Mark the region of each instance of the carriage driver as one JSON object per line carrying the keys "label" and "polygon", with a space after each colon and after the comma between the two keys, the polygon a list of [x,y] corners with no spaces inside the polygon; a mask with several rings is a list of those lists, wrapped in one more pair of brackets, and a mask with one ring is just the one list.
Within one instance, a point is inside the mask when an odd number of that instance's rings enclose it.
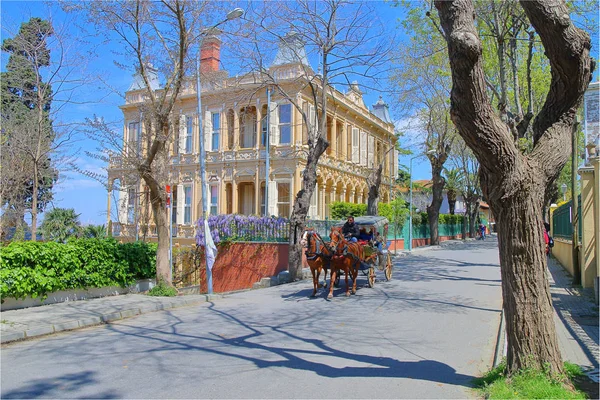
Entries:
{"label": "carriage driver", "polygon": [[359,227],[355,224],[353,216],[348,216],[347,221],[343,226],[342,230],[342,234],[343,234],[345,238],[351,242],[357,242],[360,234]]}

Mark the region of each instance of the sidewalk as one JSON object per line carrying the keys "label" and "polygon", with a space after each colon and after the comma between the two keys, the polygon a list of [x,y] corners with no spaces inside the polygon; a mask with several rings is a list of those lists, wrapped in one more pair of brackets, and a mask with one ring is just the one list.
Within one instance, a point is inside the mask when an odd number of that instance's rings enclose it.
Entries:
{"label": "sidewalk", "polygon": [[554,258],[550,257],[548,265],[549,271],[550,290],[555,310],[555,320],[558,339],[563,359],[579,365],[587,372],[589,377],[596,382],[599,382],[599,329],[598,308],[594,302],[593,289],[583,289],[579,287],[571,287],[572,277]]}
{"label": "sidewalk", "polygon": [[1,315],[0,328],[0,344],[26,338],[38,336],[100,324],[151,312],[185,306],[196,305],[221,296],[217,295],[190,295],[174,297],[155,297],[138,294],[127,294],[86,300],[74,301],[16,310],[3,311]]}

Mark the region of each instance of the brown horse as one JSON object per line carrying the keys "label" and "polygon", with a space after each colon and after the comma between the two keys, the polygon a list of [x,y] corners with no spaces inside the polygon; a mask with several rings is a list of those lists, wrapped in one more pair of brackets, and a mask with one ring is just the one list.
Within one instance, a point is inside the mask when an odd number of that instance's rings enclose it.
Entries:
{"label": "brown horse", "polygon": [[316,231],[309,229],[303,233],[301,243],[306,249],[305,255],[306,253],[307,262],[310,268],[313,280],[313,284],[314,288],[311,297],[315,297],[319,284],[319,276],[322,270],[324,270],[325,288],[327,285],[327,270],[330,269],[330,265],[333,252]]}
{"label": "brown horse", "polygon": [[[338,273],[342,270],[345,272],[346,292],[346,296],[350,295],[349,285],[348,281],[349,275],[353,279],[352,294],[356,294],[356,284],[360,263],[364,258],[364,250],[362,244],[349,242],[344,237],[340,228],[332,228],[330,235],[331,241],[330,245],[334,252],[332,259],[331,270],[331,282],[334,282]],[[328,298],[333,298],[333,284],[331,284]]]}

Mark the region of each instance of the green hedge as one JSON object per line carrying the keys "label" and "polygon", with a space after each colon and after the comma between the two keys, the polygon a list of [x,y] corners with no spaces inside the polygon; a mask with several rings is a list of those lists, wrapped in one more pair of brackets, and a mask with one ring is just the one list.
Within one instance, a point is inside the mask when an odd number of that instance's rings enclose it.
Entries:
{"label": "green hedge", "polygon": [[155,262],[156,244],[132,243],[121,244],[111,238],[106,239],[74,239],[66,243],[46,242],[13,242],[6,246],[0,248],[0,298],[23,298],[27,296],[45,298],[48,293],[61,290],[111,286],[128,286],[137,279],[150,278],[155,276]]}

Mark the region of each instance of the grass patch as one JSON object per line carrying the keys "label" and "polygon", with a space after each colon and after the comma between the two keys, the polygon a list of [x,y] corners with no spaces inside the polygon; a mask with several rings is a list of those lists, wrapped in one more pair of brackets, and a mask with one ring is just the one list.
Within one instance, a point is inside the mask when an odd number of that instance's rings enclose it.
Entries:
{"label": "grass patch", "polygon": [[168,285],[161,281],[155,286],[147,292],[147,295],[151,296],[172,297],[177,296],[178,292],[174,287]]}
{"label": "grass patch", "polygon": [[[506,365],[504,360],[500,365],[490,371],[482,377],[475,379],[474,383],[481,393],[487,399],[586,399],[585,393],[568,387],[564,385],[562,379],[553,379],[544,372],[539,370],[529,369],[523,370],[509,378],[505,376]],[[565,361],[564,368],[566,378],[571,381],[576,377],[584,375],[580,367]]]}

